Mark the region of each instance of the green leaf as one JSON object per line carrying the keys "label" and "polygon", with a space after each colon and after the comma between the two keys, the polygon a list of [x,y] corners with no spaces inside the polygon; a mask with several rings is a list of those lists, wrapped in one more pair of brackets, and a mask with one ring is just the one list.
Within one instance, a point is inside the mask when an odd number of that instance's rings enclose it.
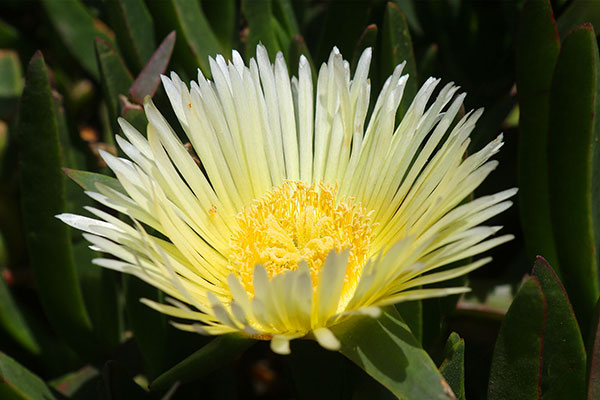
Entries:
{"label": "green leaf", "polygon": [[85,171],[81,171],[65,168],[62,170],[66,175],[87,191],[97,191],[97,184],[101,184],[109,187],[115,190],[125,194],[126,192],[120,182],[115,178],[101,174]]}
{"label": "green leaf", "polygon": [[583,0],[573,0],[559,17],[558,22],[558,32],[561,39],[564,39],[573,29],[582,24],[587,23],[591,23],[597,32],[600,28],[600,5],[597,1]]}
{"label": "green leaf", "polygon": [[155,301],[160,301],[160,292],[155,288],[147,284],[136,277],[129,275],[123,275],[123,281],[125,300],[125,304],[128,320],[144,362],[146,373],[150,379],[154,379],[160,374],[167,363],[167,353],[171,350],[163,344],[167,342],[167,319],[164,314],[156,312],[140,302],[141,297]]}
{"label": "green leaf", "polygon": [[543,254],[560,274],[550,216],[547,145],[548,140],[549,98],[552,76],[560,48],[556,27],[549,1],[529,1],[522,12],[520,28],[519,45],[517,49],[517,83],[520,112],[519,125],[520,129],[518,150],[519,208],[521,221],[528,257],[533,260],[537,254]]}
{"label": "green leaf", "polygon": [[95,43],[96,55],[101,77],[101,82],[104,94],[104,98],[108,106],[109,116],[111,123],[112,131],[116,132],[118,128],[117,123],[117,118],[119,114],[119,95],[127,95],[133,82],[133,78],[120,56],[110,45],[111,44],[100,38],[96,38]]}
{"label": "green leaf", "polygon": [[[356,44],[352,57],[351,67],[354,74],[359,60],[361,56],[365,49],[369,48],[375,49],[377,37],[378,29],[376,24],[371,24],[366,27]],[[372,68],[373,70],[376,68]]]}
{"label": "green leaf", "polygon": [[140,71],[148,61],[152,55],[156,46],[154,39],[154,24],[150,13],[143,0],[120,0],[112,1],[104,0],[105,8],[110,25],[115,32],[115,36],[122,53],[130,66],[136,71]]}
{"label": "green leaf", "polygon": [[452,332],[447,341],[444,351],[444,359],[440,367],[440,371],[451,387],[453,391],[460,400],[465,400],[464,365],[465,342],[457,333]]}
{"label": "green leaf", "polygon": [[233,41],[236,34],[236,0],[220,0],[216,1],[212,1],[202,1],[201,4],[203,10],[209,23],[223,50],[223,54],[229,54],[234,46]]}
{"label": "green leaf", "polygon": [[247,21],[248,27],[248,31],[246,39],[246,48],[245,50],[246,60],[256,55],[256,47],[260,42],[265,46],[268,51],[269,55],[273,60],[277,51],[281,50],[277,40],[273,24],[273,13],[271,1],[264,1],[242,0],[241,7],[241,11]]}
{"label": "green leaf", "polygon": [[600,294],[598,280],[598,241],[600,237],[600,155],[599,151],[600,117],[600,63],[595,35],[591,25],[585,25],[572,32],[563,43],[554,74],[551,91],[548,150],[550,202],[552,221],[563,282],[571,300],[582,331],[586,336],[596,301]]}
{"label": "green leaf", "polygon": [[4,331],[16,342],[29,352],[33,354],[39,354],[41,349],[30,328],[26,322],[11,294],[9,288],[6,284],[3,277],[0,275],[0,328]]}
{"label": "green leaf", "polygon": [[94,38],[99,37],[111,43],[107,28],[98,20],[95,20],[78,0],[43,0],[44,7],[49,18],[61,37],[65,45],[73,56],[91,76],[97,80],[99,75],[94,52]]}
{"label": "green leaf", "polygon": [[48,382],[48,384],[62,394],[72,399],[82,398],[77,395],[88,388],[91,384],[92,386],[99,377],[99,371],[95,368],[89,365],[87,365],[78,370],[52,380]]}
{"label": "green leaf", "polygon": [[411,301],[409,302],[402,302],[395,305],[396,310],[397,310],[410,329],[411,333],[412,333],[419,343],[422,343],[423,329],[423,305],[421,301]]}
{"label": "green leaf", "polygon": [[565,291],[557,276],[547,262],[542,257],[538,257],[531,273],[539,280],[547,305],[547,309],[543,341],[543,353],[541,393],[544,400],[575,398],[585,398],[585,387],[586,355],[583,341],[576,319]]}
{"label": "green leaf", "polygon": [[165,1],[153,1],[147,3],[154,17],[157,24],[161,25],[163,33],[167,33],[175,29],[178,39],[175,48],[175,58],[184,65],[187,72],[194,76],[198,67],[208,76],[210,75],[208,56],[213,57],[222,52],[218,40],[210,27],[198,2],[185,0],[167,0]]}
{"label": "green leaf", "polygon": [[496,342],[492,361],[488,391],[488,400],[523,399],[538,399],[541,395],[540,380],[542,348],[542,340],[546,310],[546,303],[539,281],[534,276],[525,279],[503,321]]}
{"label": "green leaf", "polygon": [[395,67],[406,60],[406,66],[404,67],[403,74],[409,73],[409,79],[406,84],[400,105],[397,112],[397,119],[401,119],[406,112],[417,92],[418,79],[416,69],[416,65],[409,28],[405,18],[398,6],[392,3],[388,3],[385,12],[382,32],[380,76],[382,81],[381,84],[392,74]]}
{"label": "green leaf", "polygon": [[90,338],[91,324],[85,309],[74,263],[68,227],[54,216],[66,211],[64,177],[60,170],[61,164],[57,124],[51,97],[48,73],[42,55],[38,51],[29,64],[26,83],[21,100],[18,133],[20,143],[19,160],[21,199],[24,224],[27,233],[26,238],[31,263],[38,286],[37,290],[46,313],[55,330],[80,352],[87,355],[95,354],[98,350]]}
{"label": "green leaf", "polygon": [[288,68],[290,75],[294,76],[298,76],[299,59],[301,55],[304,55],[308,61],[312,72],[313,82],[316,80],[317,74],[310,52],[303,37],[299,35],[296,35],[291,38],[290,47],[288,51],[288,56],[286,59],[288,64]]}
{"label": "green leaf", "polygon": [[340,352],[351,360],[398,397],[412,399],[453,399],[450,388],[428,355],[420,346],[401,317],[393,307],[387,307],[378,318],[372,318],[368,316],[355,316],[333,327],[332,331],[341,342]]}
{"label": "green leaf", "polygon": [[[119,308],[117,302],[117,293],[114,276],[116,272],[100,268],[92,264],[92,260],[100,255],[89,248],[89,243],[83,239],[79,231],[71,230],[71,240],[74,259],[80,286],[83,294],[85,306],[98,341],[103,345],[103,350],[109,350],[117,345],[120,339]],[[71,168],[80,168],[85,167],[85,159],[82,153],[72,146],[61,96],[53,91],[53,102],[59,137],[62,158],[61,165]],[[92,201],[72,180],[65,180],[66,211],[79,214],[84,212],[84,207],[92,205]]]}
{"label": "green leaf", "polygon": [[166,389],[178,381],[183,383],[204,377],[209,373],[227,364],[253,344],[256,341],[247,337],[234,334],[229,334],[217,337],[184,360],[155,379],[150,385],[150,390],[157,390]]}
{"label": "green leaf", "polygon": [[105,365],[102,371],[102,382],[99,386],[99,398],[105,400],[129,400],[146,399],[151,396],[146,392],[137,384],[133,381],[133,377],[129,375],[127,371],[118,362],[112,361],[108,361]]}
{"label": "green leaf", "polygon": [[43,381],[37,376],[32,373],[13,359],[4,353],[0,351],[0,398],[8,400],[27,400],[31,399],[38,400],[51,400],[55,398]]}
{"label": "green leaf", "polygon": [[600,299],[596,305],[595,314],[592,323],[592,334],[588,343],[587,372],[587,398],[588,400],[600,398]]}
{"label": "green leaf", "polygon": [[279,21],[273,16],[271,19],[271,25],[275,35],[278,44],[278,48],[282,51],[284,57],[287,57],[289,55],[285,52],[289,49],[291,42],[291,38]]}
{"label": "green leaf", "polygon": [[394,4],[398,6],[405,17],[411,30],[419,36],[423,35],[423,29],[417,15],[417,10],[416,12],[414,0],[392,0]]}
{"label": "green leaf", "polygon": [[157,89],[161,81],[160,75],[165,73],[171,57],[175,43],[176,34],[173,30],[163,41],[148,62],[131,87],[129,91],[131,99],[139,104],[143,104],[145,96],[153,96]]}
{"label": "green leaf", "polygon": [[282,27],[284,28],[288,36],[293,36],[299,34],[300,32],[296,18],[291,0],[273,0],[273,14],[276,19],[281,22]]}

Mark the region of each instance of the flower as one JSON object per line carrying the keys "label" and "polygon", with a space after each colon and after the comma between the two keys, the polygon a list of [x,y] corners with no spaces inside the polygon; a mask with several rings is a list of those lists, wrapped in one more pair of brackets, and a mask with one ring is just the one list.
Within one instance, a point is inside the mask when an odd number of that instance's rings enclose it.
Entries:
{"label": "flower", "polygon": [[289,353],[289,340],[310,335],[327,349],[337,350],[341,345],[329,328],[354,314],[378,315],[379,307],[399,302],[462,293],[469,288],[419,288],[468,273],[490,261],[490,257],[440,272],[431,272],[452,262],[469,258],[511,239],[511,235],[492,237],[500,228],[479,225],[509,207],[516,188],[465,202],[467,198],[499,163],[488,160],[502,147],[502,135],[481,150],[465,158],[469,136],[483,110],[469,112],[456,122],[465,94],[456,95],[459,88],[449,83],[432,99],[440,80],[431,78],[424,83],[399,125],[395,125],[396,114],[408,76],[401,76],[404,63],[397,66],[384,85],[367,121],[370,93],[369,68],[372,50],[364,50],[352,79],[349,64],[334,47],[327,63],[320,66],[315,97],[310,67],[305,57],[300,57],[298,77],[290,78],[281,52],[272,65],[265,48],[259,45],[256,56],[247,66],[235,50],[229,63],[221,56],[209,60],[213,81],[206,79],[200,71],[189,89],[175,73],[161,79],[175,113],[192,147],[185,145],[148,97],[144,104],[148,125],[146,138],[124,119],[118,120],[126,139],[117,135],[117,143],[130,160],[102,153],[103,158],[119,180],[110,185],[98,181],[88,195],[100,203],[131,218],[131,225],[97,208],[87,208],[97,219],[65,213],[57,217],[84,233],[92,248],[114,256],[94,260],[96,265],[134,275],[168,294],[168,305],[142,299],[145,304],[180,321],[171,323],[180,329],[214,335],[238,332],[269,341],[275,353]]}

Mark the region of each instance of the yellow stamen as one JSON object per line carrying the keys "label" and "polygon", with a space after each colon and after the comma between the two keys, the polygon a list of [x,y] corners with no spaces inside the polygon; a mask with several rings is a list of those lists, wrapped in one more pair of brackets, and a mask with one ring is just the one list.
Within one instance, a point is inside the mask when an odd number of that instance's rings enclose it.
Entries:
{"label": "yellow stamen", "polygon": [[264,266],[270,278],[288,270],[295,270],[301,261],[305,261],[309,266],[314,286],[318,281],[318,276],[327,255],[333,249],[339,252],[350,247],[348,266],[345,278],[345,289],[354,288],[368,254],[373,234],[370,213],[359,204],[355,204],[352,198],[336,200],[337,186],[325,184],[309,185],[300,181],[287,181],[273,189],[236,216],[239,228],[232,237],[229,267],[238,276],[249,293],[254,293],[252,282],[254,267],[259,264]]}

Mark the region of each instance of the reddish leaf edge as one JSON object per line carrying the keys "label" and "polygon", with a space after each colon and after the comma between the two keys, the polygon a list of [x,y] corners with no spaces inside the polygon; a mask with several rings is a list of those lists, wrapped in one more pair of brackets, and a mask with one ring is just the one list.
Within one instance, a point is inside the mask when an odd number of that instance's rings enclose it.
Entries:
{"label": "reddish leaf edge", "polygon": [[[160,44],[148,62],[137,77],[131,87],[129,91],[130,98],[136,103],[142,105],[143,103],[143,99],[147,96],[153,97],[161,81],[160,75],[164,74],[167,68],[173,52],[176,38],[176,31],[171,31]],[[159,74],[154,75],[153,70],[157,65],[161,65],[159,59],[166,54],[165,61],[161,67]],[[152,82],[150,91],[146,90],[145,86],[148,81]]]}

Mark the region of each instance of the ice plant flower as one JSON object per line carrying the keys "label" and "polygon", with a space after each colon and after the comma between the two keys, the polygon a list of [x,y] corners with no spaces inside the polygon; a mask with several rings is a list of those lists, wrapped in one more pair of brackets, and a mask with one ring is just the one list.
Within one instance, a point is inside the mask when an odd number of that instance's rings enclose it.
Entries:
{"label": "ice plant flower", "polygon": [[502,135],[476,153],[465,156],[471,132],[482,113],[482,109],[457,117],[465,96],[450,82],[433,95],[441,80],[432,78],[425,81],[399,125],[395,125],[396,113],[408,78],[399,64],[386,81],[369,115],[371,49],[364,50],[352,77],[349,65],[335,47],[317,75],[316,94],[307,58],[300,57],[298,77],[290,78],[281,52],[272,64],[262,45],[247,66],[235,50],[230,62],[219,56],[210,60],[212,82],[199,71],[198,80],[187,85],[175,74],[162,77],[164,87],[189,145],[184,144],[149,98],[144,105],[148,123],[145,136],[122,118],[119,122],[125,137],[117,136],[117,142],[129,160],[102,152],[102,156],[119,181],[105,177],[87,194],[100,203],[131,218],[129,224],[98,208],[87,208],[97,219],[65,213],[57,217],[83,231],[92,248],[112,256],[94,260],[97,265],[136,276],[168,294],[168,305],[144,299],[143,303],[177,320],[172,324],[181,329],[214,335],[237,332],[269,341],[274,352],[289,353],[289,340],[306,336],[316,339],[324,348],[336,350],[341,344],[329,328],[355,314],[379,315],[379,307],[404,301],[461,293],[469,288],[427,288],[428,284],[444,281],[467,273],[490,261],[489,256],[453,269],[439,271],[439,267],[474,256],[511,239],[512,235],[494,236],[500,227],[479,225],[509,207],[513,189],[463,202],[498,164],[490,159],[502,146]]}

